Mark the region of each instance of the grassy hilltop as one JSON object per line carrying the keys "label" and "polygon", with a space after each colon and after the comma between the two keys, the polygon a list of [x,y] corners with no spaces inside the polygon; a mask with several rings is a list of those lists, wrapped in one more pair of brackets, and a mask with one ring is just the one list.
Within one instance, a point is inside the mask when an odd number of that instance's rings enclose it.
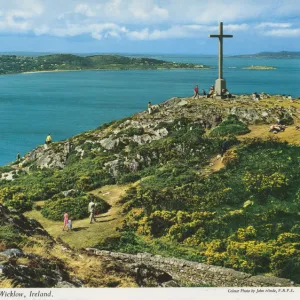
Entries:
{"label": "grassy hilltop", "polygon": [[[96,247],[100,249],[132,253],[148,252],[169,257],[176,257],[231,268],[253,274],[261,274],[288,278],[300,284],[300,132],[294,128],[300,117],[300,100],[291,101],[275,96],[254,103],[250,95],[243,95],[231,100],[220,100],[181,98],[173,98],[153,108],[153,113],[141,112],[127,118],[102,125],[98,128],[75,136],[65,141],[53,143],[48,147],[41,146],[24,156],[21,162],[21,168],[16,165],[1,167],[1,177],[9,179],[0,182],[0,198],[3,204],[39,221],[55,239],[59,238],[74,248]],[[87,202],[92,198],[99,203],[100,215],[96,224],[88,226]],[[66,209],[73,218],[76,231],[68,233],[61,232],[62,214]],[[279,119],[288,126],[287,130],[276,135],[268,132],[269,126]],[[222,161],[219,156],[224,137],[228,140],[226,152]],[[9,247],[4,241],[3,248]]]}
{"label": "grassy hilltop", "polygon": [[148,58],[134,58],[117,55],[108,55],[80,56],[69,54],[54,54],[50,55],[40,56],[35,57],[8,55],[0,55],[0,74],[8,74],[30,72],[57,71],[77,70],[134,70],[169,69],[199,69],[208,68],[207,66],[184,63],[178,63]]}

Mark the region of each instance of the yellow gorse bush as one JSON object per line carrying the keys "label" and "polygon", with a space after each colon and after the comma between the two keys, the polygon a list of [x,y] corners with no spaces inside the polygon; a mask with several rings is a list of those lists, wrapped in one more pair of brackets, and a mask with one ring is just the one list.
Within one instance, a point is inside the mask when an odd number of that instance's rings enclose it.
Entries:
{"label": "yellow gorse bush", "polygon": [[243,181],[245,185],[248,192],[260,193],[268,191],[273,191],[280,188],[285,187],[288,185],[288,179],[282,174],[278,172],[276,172],[271,175],[266,175],[261,173],[255,174],[249,173],[251,172],[246,172],[243,178]]}

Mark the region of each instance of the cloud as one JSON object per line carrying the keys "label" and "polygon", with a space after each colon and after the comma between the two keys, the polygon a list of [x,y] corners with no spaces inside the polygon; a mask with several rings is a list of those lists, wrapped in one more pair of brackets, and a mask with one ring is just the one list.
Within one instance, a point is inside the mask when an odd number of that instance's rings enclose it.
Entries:
{"label": "cloud", "polygon": [[258,28],[266,28],[270,27],[277,28],[288,28],[292,26],[292,24],[290,23],[276,23],[268,22],[264,22],[259,24],[255,27]]}
{"label": "cloud", "polygon": [[[244,23],[242,24],[232,24],[224,25],[224,31],[228,30],[229,31],[231,32],[236,31],[244,31],[249,29],[249,25]],[[226,32],[225,33],[226,35]]]}
{"label": "cloud", "polygon": [[28,0],[24,1],[14,0],[0,0],[0,31],[6,33],[32,33],[38,35],[49,35],[61,37],[87,35],[96,40],[113,39],[154,40],[185,38],[197,38],[218,32],[218,21],[224,21],[224,33],[247,31],[251,27],[251,32],[272,36],[298,36],[298,29],[292,27],[299,27],[297,19],[282,20],[283,16],[294,16],[300,12],[300,6],[296,0],[250,0],[213,0],[209,1],[199,0],[66,0]]}
{"label": "cloud", "polygon": [[86,16],[89,17],[95,16],[95,12],[91,9],[89,5],[81,3],[82,4],[78,4],[75,8],[75,13],[78,13]]}
{"label": "cloud", "polygon": [[300,35],[300,28],[293,28],[295,29],[290,28],[288,29],[276,29],[267,31],[263,33],[263,34],[267,36],[280,37],[282,38],[287,37],[285,38],[292,37],[299,37]]}
{"label": "cloud", "polygon": [[90,24],[86,26],[82,26],[74,24],[69,24],[67,27],[63,28],[54,28],[48,29],[48,34],[61,37],[71,36],[76,36],[85,34],[89,34],[92,38],[99,40],[101,40],[104,36],[104,38],[113,37],[120,37],[120,35],[125,33],[128,31],[127,30],[124,26],[120,26],[116,24],[112,23],[108,23],[98,24],[94,23],[96,24]]}
{"label": "cloud", "polygon": [[[128,31],[127,35],[130,39],[137,40],[152,40],[181,38],[206,37],[210,34],[218,33],[218,26],[213,26],[194,24],[188,24],[190,25],[175,26],[162,30],[155,29],[151,31],[147,28],[143,29],[139,31]],[[224,26],[224,30],[228,30],[228,32],[241,31],[246,30],[250,27],[246,24],[229,24]]]}

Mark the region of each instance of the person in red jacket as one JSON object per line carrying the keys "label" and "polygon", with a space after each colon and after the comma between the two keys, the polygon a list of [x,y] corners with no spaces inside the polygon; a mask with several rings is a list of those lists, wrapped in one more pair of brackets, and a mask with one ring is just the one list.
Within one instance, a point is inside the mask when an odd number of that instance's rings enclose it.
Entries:
{"label": "person in red jacket", "polygon": [[194,98],[196,98],[196,95],[198,99],[199,97],[199,89],[197,84],[196,87],[194,89]]}

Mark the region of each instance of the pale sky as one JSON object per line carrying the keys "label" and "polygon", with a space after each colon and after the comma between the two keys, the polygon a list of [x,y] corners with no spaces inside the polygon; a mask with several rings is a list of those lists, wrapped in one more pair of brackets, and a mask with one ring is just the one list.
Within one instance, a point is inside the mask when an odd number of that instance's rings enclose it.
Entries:
{"label": "pale sky", "polygon": [[255,53],[262,51],[300,51],[300,0],[195,0],[0,0],[0,52],[19,51],[88,53],[155,53],[216,54],[218,50],[217,45],[217,40],[208,38],[208,34],[217,34],[219,21],[224,21],[224,33],[233,34],[234,38],[225,40],[224,49],[225,54],[232,54]]}

